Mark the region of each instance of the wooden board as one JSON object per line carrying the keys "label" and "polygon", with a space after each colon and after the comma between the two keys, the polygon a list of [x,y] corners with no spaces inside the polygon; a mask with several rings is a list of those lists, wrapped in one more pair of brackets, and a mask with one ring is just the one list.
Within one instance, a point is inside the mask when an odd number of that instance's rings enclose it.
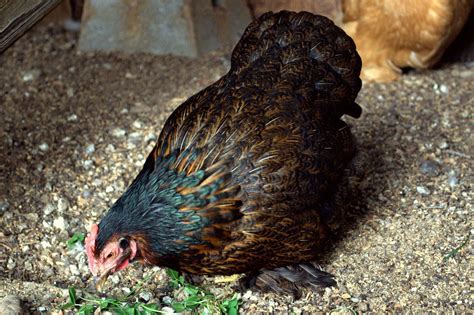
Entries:
{"label": "wooden board", "polygon": [[0,0],[0,53],[2,52],[32,26],[62,1],[60,0]]}

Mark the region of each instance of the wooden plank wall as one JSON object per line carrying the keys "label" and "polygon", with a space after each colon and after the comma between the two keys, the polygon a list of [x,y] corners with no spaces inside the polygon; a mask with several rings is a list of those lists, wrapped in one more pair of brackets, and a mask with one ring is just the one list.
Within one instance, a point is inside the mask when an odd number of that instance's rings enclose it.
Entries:
{"label": "wooden plank wall", "polygon": [[0,53],[2,52],[25,32],[61,2],[61,0],[0,0]]}

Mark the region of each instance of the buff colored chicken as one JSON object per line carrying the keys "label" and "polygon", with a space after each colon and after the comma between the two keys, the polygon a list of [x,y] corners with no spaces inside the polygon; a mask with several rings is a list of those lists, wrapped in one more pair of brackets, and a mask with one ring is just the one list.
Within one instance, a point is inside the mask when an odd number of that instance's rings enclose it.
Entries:
{"label": "buff colored chicken", "polygon": [[297,11],[307,11],[329,17],[353,38],[363,62],[361,77],[364,81],[386,82],[398,79],[401,74],[401,69],[407,67],[422,69],[434,66],[440,59],[446,49],[453,41],[459,33],[466,22],[474,4],[474,0],[322,0],[318,1],[308,0],[248,0],[255,16],[270,10],[276,11],[286,9]]}
{"label": "buff colored chicken", "polygon": [[343,28],[354,40],[363,62],[362,79],[368,81],[386,82],[398,79],[401,73],[401,68],[408,67],[419,69],[429,68],[437,63],[446,49],[460,32],[468,17],[473,5],[474,1],[470,0],[399,0],[343,0]]}

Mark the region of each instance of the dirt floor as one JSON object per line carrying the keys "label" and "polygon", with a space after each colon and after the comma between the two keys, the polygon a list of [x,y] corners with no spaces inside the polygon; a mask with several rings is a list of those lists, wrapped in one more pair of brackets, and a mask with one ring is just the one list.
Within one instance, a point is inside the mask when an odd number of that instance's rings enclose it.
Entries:
{"label": "dirt floor", "polygon": [[[19,296],[31,312],[50,312],[66,300],[68,286],[92,288],[92,281],[82,249],[68,250],[65,241],[76,232],[86,232],[92,223],[96,223],[137,174],[154,143],[166,118],[182,101],[224,74],[229,66],[229,55],[217,54],[197,60],[161,56],[80,53],[76,51],[77,35],[55,27],[43,27],[27,34],[0,57],[0,299],[9,293]],[[319,311],[366,312],[420,311],[474,313],[472,290],[472,221],[472,180],[474,84],[474,62],[468,60],[444,65],[438,70],[408,73],[397,83],[364,85],[358,99],[365,112],[359,120],[348,119],[358,140],[360,149],[368,157],[364,164],[366,176],[355,204],[360,211],[353,213],[341,236],[319,261],[323,268],[336,276],[339,286],[314,293],[307,291],[300,300],[274,294],[243,292],[242,313],[313,313]],[[143,277],[146,268],[135,266],[113,277],[110,285],[117,290],[128,287]],[[158,271],[156,281],[146,286],[153,299],[161,299],[167,294],[163,272]],[[232,284],[218,286],[215,290],[229,291]],[[465,241],[465,247],[452,252]]]}

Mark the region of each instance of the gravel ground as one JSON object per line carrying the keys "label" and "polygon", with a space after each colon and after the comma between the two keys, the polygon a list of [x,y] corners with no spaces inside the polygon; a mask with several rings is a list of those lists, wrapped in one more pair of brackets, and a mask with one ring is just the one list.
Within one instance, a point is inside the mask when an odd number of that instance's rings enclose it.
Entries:
{"label": "gravel ground", "polygon": [[[229,56],[220,52],[198,60],[164,56],[78,53],[75,49],[78,36],[50,26],[31,31],[0,57],[0,177],[0,298],[10,294],[18,295],[31,312],[50,312],[60,303],[66,302],[68,286],[93,287],[82,249],[68,250],[65,241],[75,232],[86,232],[91,224],[98,221],[139,171],[166,118],[182,101],[221,76],[229,66]],[[474,312],[472,292],[472,221],[472,138],[474,62],[468,60],[443,66],[438,70],[408,73],[397,83],[364,85],[358,100],[365,110],[362,119],[350,120],[361,150],[368,157],[363,161],[366,177],[362,184],[349,221],[343,228],[344,232],[321,258],[322,267],[336,276],[339,286],[316,293],[306,292],[300,300],[268,293],[243,292],[243,313],[269,312],[298,314],[332,310],[370,312],[397,311]],[[112,277],[110,282],[116,292],[132,285],[146,273],[155,272],[155,281],[144,288],[157,300],[167,294],[165,273],[137,266]],[[449,259],[443,258],[467,239],[467,244]],[[215,286],[216,292],[231,292],[231,284]]]}

